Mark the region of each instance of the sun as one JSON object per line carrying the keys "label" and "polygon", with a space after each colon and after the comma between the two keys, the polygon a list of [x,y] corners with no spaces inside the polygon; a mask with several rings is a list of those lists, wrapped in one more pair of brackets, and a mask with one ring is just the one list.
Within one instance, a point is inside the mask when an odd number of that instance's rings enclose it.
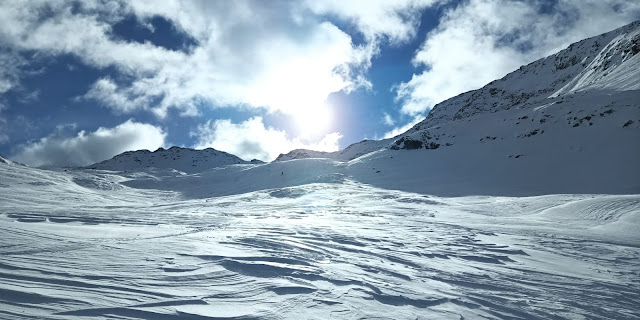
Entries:
{"label": "sun", "polygon": [[324,133],[329,127],[332,121],[332,113],[328,106],[324,105],[317,106],[298,109],[293,115],[293,120],[299,131],[305,137],[312,137]]}

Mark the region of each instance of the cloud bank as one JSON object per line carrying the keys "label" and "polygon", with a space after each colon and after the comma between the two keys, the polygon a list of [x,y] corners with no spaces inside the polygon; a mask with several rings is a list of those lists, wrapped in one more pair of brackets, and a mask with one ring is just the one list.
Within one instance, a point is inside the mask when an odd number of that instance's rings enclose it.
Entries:
{"label": "cloud bank", "polygon": [[[372,3],[362,1],[340,2],[190,1],[167,0],[159,2],[138,1],[84,2],[31,1],[26,3],[4,2],[0,5],[0,37],[3,45],[17,52],[38,52],[44,56],[74,55],[87,65],[97,68],[115,67],[123,76],[102,78],[95,82],[83,97],[89,100],[95,100],[117,112],[126,113],[142,109],[151,111],[160,117],[166,116],[168,109],[174,108],[185,115],[196,115],[201,105],[220,107],[255,107],[291,114],[295,109],[319,107],[331,92],[350,91],[361,86],[371,86],[364,76],[382,36],[394,42],[405,41],[414,35],[419,15],[417,9],[430,5],[433,1],[380,1]],[[173,24],[177,31],[194,40],[194,44],[185,50],[172,50],[147,42],[143,43],[121,40],[113,32],[112,25],[131,15],[142,25],[149,25],[152,18],[162,17]],[[355,24],[368,40],[363,44],[354,46],[351,37],[322,17],[330,14]],[[15,69],[0,72],[0,92],[8,90],[16,85],[19,72]],[[0,62],[20,59],[0,53]]]}
{"label": "cloud bank", "polygon": [[60,127],[59,131],[39,140],[19,147],[17,153],[9,159],[33,166],[84,166],[108,159],[125,151],[142,149],[153,150],[165,145],[165,139],[166,133],[160,128],[152,125],[140,123],[129,120],[113,128],[100,128],[93,132],[81,131],[74,136],[64,135],[64,128]]}

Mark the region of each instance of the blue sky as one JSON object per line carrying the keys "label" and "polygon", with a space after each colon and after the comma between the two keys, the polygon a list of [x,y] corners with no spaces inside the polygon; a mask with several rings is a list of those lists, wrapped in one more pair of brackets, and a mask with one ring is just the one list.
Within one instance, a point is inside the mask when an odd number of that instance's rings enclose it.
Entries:
{"label": "blue sky", "polygon": [[364,139],[380,139],[398,134],[425,117],[432,106],[445,99],[479,87],[527,63],[553,53],[578,40],[614,29],[640,18],[640,4],[636,1],[607,0],[599,1],[568,0],[544,1],[472,0],[326,1],[110,1],[62,2],[58,1],[2,2],[0,6],[0,155],[32,165],[88,165],[128,150],[164,147],[174,145],[199,148],[211,147],[235,154],[247,160],[255,158],[268,161],[297,147],[333,151]]}

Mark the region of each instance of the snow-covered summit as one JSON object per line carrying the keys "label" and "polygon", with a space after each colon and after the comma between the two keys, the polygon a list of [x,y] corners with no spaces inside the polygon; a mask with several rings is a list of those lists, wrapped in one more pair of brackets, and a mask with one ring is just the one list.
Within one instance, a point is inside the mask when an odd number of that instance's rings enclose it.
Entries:
{"label": "snow-covered summit", "polygon": [[146,150],[131,151],[125,152],[116,156],[111,159],[89,166],[87,168],[106,170],[119,171],[124,171],[137,170],[147,168],[172,169],[189,173],[204,171],[213,168],[234,164],[261,163],[259,160],[245,161],[234,155],[221,151],[210,148],[199,150],[177,147],[175,146],[168,149],[160,148],[153,152]]}
{"label": "snow-covered summit", "polygon": [[303,149],[296,149],[285,154],[281,154],[273,161],[284,161],[297,159],[316,158],[326,158],[339,161],[349,161],[361,156],[381,149],[387,146],[392,141],[389,139],[385,139],[383,140],[364,140],[350,145],[346,148],[342,150],[333,152],[326,152]]}

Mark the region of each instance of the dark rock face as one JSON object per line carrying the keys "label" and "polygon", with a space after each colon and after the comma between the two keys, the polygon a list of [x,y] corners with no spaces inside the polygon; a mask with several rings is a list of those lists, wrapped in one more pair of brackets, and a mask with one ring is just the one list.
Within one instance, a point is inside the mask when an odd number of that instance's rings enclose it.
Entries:
{"label": "dark rock face", "polygon": [[404,143],[404,149],[410,150],[413,149],[421,149],[423,145],[423,142],[418,140],[405,140]]}
{"label": "dark rock face", "polygon": [[425,149],[436,149],[440,147],[440,144],[436,143],[432,141],[425,141],[410,139],[403,137],[395,141],[394,145],[389,148],[393,150],[398,150],[402,149],[406,150]]}
{"label": "dark rock face", "polygon": [[425,145],[425,149],[438,149],[440,146],[440,144],[433,142],[429,142]]}

